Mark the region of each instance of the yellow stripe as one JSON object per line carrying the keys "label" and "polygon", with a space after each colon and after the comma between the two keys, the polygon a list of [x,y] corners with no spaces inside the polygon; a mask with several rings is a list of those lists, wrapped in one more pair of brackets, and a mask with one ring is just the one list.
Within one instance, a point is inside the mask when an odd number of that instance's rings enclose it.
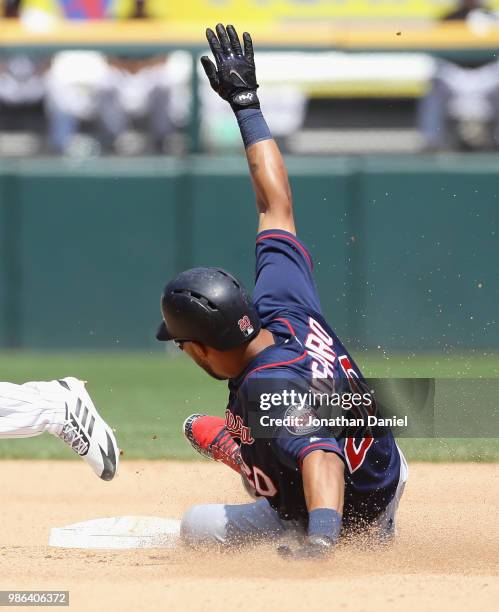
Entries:
{"label": "yellow stripe", "polygon": [[[364,48],[393,50],[437,48],[446,49],[474,48],[483,49],[499,46],[499,28],[494,28],[482,36],[476,35],[460,23],[447,23],[428,28],[399,29],[395,26],[382,26],[375,30],[333,25],[324,22],[318,26],[274,25],[249,24],[247,29],[251,32],[256,45],[275,47],[314,47],[348,49]],[[149,44],[194,45],[205,46],[204,24],[174,24],[164,21],[142,22],[61,22],[48,32],[29,32],[19,23],[9,20],[0,21],[0,44],[6,46],[10,44],[32,45],[55,44],[81,44],[85,45],[114,44]]]}
{"label": "yellow stripe", "polygon": [[[309,0],[305,2],[297,0],[192,0],[176,2],[167,2],[163,0],[149,0],[148,9],[153,16],[178,21],[190,21],[194,20],[213,25],[220,21],[242,25],[249,21],[265,23],[299,19],[333,19],[342,17],[366,19],[377,17],[434,18],[454,9],[456,5],[455,0],[403,0],[346,0],[342,1],[332,0]],[[492,0],[486,4],[492,8],[499,8],[499,0]]]}
{"label": "yellow stripe", "polygon": [[426,93],[427,89],[427,84],[415,82],[387,83],[382,81],[375,83],[358,82],[342,83],[307,84],[302,90],[311,98],[360,98],[367,97],[371,98],[382,97],[392,97],[397,98],[401,97],[414,98],[420,97]]}

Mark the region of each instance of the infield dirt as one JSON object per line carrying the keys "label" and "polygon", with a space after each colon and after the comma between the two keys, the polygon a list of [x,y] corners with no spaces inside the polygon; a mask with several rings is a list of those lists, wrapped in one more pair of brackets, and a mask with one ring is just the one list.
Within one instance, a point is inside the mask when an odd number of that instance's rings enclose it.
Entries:
{"label": "infield dirt", "polygon": [[129,515],[149,515],[179,518],[190,505],[205,502],[248,502],[237,476],[221,465],[204,462],[198,463],[123,461],[119,477],[111,483],[100,482],[82,462],[1,461],[0,589],[39,589],[70,590],[70,610],[119,612],[169,610],[282,610],[409,611],[482,610],[496,608],[499,597],[499,464],[412,464],[408,483],[399,512],[399,536],[391,549],[367,549],[360,543],[339,546],[332,559],[321,563],[290,563],[277,557],[274,544],[231,553],[189,551],[185,549],[100,552],[53,549],[46,546],[50,528],[97,517]]}

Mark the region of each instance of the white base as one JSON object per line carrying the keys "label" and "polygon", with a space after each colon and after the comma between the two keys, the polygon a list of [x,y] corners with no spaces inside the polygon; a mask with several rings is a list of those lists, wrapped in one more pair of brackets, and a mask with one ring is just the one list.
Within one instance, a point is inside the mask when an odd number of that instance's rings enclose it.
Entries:
{"label": "white base", "polygon": [[60,528],[52,528],[48,542],[49,546],[65,548],[104,549],[170,548],[174,548],[178,542],[180,530],[180,521],[175,519],[135,516],[101,518],[77,523]]}

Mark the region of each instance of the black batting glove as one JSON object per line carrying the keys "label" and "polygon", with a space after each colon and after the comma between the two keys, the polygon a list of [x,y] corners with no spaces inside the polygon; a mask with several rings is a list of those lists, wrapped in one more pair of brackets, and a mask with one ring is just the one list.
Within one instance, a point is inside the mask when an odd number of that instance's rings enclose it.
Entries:
{"label": "black batting glove", "polygon": [[243,32],[244,54],[237,33],[233,26],[228,24],[226,29],[222,24],[217,24],[216,29],[216,35],[209,27],[206,31],[206,36],[216,62],[216,66],[207,56],[201,57],[201,62],[212,87],[224,100],[228,101],[234,111],[246,108],[260,108],[260,103],[256,92],[258,85],[256,78],[253,46],[250,34]]}
{"label": "black batting glove", "polygon": [[304,544],[294,549],[288,546],[279,546],[277,550],[278,554],[283,558],[291,560],[319,560],[327,558],[331,554],[333,547],[333,543],[331,539],[326,536],[320,535],[310,535],[305,538]]}

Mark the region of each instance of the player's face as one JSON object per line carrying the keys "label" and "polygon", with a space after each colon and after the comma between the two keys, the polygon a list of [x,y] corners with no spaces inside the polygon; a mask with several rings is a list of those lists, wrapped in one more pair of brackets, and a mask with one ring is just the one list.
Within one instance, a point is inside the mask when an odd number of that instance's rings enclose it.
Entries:
{"label": "player's face", "polygon": [[177,344],[192,360],[212,377],[218,380],[226,380],[228,377],[217,372],[216,363],[216,359],[210,358],[214,356],[202,346],[194,342],[183,342]]}

